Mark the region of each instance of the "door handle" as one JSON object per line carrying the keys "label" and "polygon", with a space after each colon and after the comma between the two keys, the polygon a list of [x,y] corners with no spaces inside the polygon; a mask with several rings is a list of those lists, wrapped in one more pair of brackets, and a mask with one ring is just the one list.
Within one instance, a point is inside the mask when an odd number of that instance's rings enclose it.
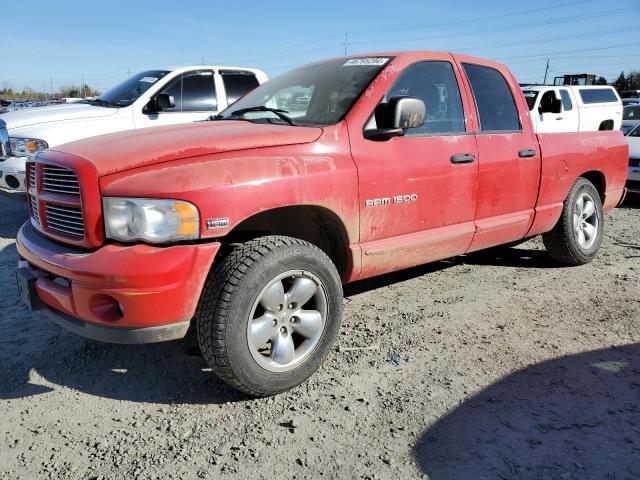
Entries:
{"label": "door handle", "polygon": [[467,153],[463,153],[459,154],[454,154],[450,159],[452,164],[460,164],[471,163],[475,160],[475,156],[473,154]]}
{"label": "door handle", "polygon": [[536,153],[537,152],[533,149],[523,149],[518,152],[518,156],[521,158],[528,158],[535,157]]}
{"label": "door handle", "polygon": [[556,120],[561,120],[564,118],[562,116],[558,116],[557,118],[556,116]]}

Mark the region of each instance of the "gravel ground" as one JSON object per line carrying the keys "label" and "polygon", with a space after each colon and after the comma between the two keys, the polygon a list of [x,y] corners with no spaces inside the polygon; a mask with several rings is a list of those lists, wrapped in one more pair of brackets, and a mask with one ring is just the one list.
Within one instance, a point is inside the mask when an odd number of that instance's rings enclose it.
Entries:
{"label": "gravel ground", "polygon": [[305,478],[430,479],[640,479],[640,200],[633,199],[607,217],[606,234],[601,252],[593,263],[579,268],[559,268],[548,260],[537,238],[513,249],[499,249],[456,258],[350,286],[346,292],[344,319],[338,344],[324,367],[306,384],[276,398],[254,400],[243,397],[215,378],[199,356],[190,355],[182,342],[136,346],[103,344],[79,338],[50,323],[43,315],[30,313],[17,300],[14,273],[17,257],[13,239],[24,217],[24,205],[1,199],[0,258],[3,268],[0,287],[5,294],[0,322],[0,479],[31,478],[70,479]]}

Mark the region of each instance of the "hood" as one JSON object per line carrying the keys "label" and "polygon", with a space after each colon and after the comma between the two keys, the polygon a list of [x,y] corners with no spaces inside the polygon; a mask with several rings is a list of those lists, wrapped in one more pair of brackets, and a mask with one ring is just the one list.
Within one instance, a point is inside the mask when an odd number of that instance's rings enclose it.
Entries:
{"label": "hood", "polygon": [[9,130],[40,124],[54,122],[80,119],[111,116],[118,112],[119,108],[110,108],[80,103],[74,104],[66,104],[27,108],[9,112],[2,115],[2,118],[6,123]]}
{"label": "hood", "polygon": [[57,146],[53,150],[81,157],[91,162],[95,167],[100,177],[122,171],[168,161],[233,151],[307,143],[315,141],[322,133],[322,129],[317,127],[297,127],[281,125],[259,124],[243,121],[204,121],[184,125],[147,128],[99,136]]}

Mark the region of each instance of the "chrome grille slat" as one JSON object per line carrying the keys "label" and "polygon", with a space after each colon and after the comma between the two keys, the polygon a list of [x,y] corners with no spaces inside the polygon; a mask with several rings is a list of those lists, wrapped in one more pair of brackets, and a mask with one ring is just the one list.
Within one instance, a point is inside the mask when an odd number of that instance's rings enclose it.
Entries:
{"label": "chrome grille slat", "polygon": [[31,207],[32,217],[35,222],[39,225],[40,225],[40,221],[38,209],[37,202],[34,197],[30,196]]}
{"label": "chrome grille slat", "polygon": [[71,207],[53,204],[51,203],[47,203],[46,208],[55,212],[62,212],[62,213],[75,215],[82,216],[82,213],[79,208],[75,207]]}
{"label": "chrome grille slat", "polygon": [[61,223],[49,222],[49,228],[65,233],[69,233],[73,235],[84,235],[84,230],[81,228],[72,227],[68,225]]}
{"label": "chrome grille slat", "polygon": [[[47,192],[59,194],[69,195],[71,193],[67,190],[63,189],[58,189],[50,187],[47,187],[46,190]],[[80,191],[76,191],[75,196],[77,196],[79,192]]]}
{"label": "chrome grille slat", "polygon": [[45,165],[42,170],[42,187],[44,191],[58,194],[74,196],[79,196],[80,192],[78,179],[76,173],[66,168],[48,165]]}
{"label": "chrome grille slat", "polygon": [[63,219],[69,219],[74,220],[78,222],[82,222],[83,219],[82,216],[72,214],[68,215],[62,214],[58,212],[47,209],[47,213],[48,217],[49,215],[55,218],[56,217]]}
{"label": "chrome grille slat", "polygon": [[58,177],[46,176],[44,180],[45,182],[56,183],[63,183],[67,184],[68,183],[72,183],[77,185],[77,179],[73,178]]}
{"label": "chrome grille slat", "polygon": [[54,222],[49,222],[49,228],[53,228],[58,230],[75,234],[82,235],[84,231],[83,230],[82,228],[70,226],[65,224]]}
{"label": "chrome grille slat", "polygon": [[68,220],[61,218],[51,216],[48,211],[47,214],[47,219],[49,224],[56,222],[56,223],[60,223],[69,225],[70,227],[77,228],[83,228],[82,222],[80,222],[72,220]]}

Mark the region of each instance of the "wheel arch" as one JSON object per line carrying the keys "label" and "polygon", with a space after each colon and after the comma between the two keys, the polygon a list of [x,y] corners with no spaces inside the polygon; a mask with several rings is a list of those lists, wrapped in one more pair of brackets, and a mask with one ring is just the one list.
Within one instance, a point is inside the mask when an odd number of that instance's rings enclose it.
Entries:
{"label": "wheel arch", "polygon": [[591,170],[581,174],[580,177],[584,178],[590,181],[594,186],[598,192],[603,205],[605,201],[606,183],[606,177],[601,171],[597,170]]}
{"label": "wheel arch", "polygon": [[345,225],[341,218],[333,211],[325,207],[305,204],[277,207],[252,214],[240,222],[226,235],[220,239],[225,244],[243,242],[266,235],[284,235],[306,241],[316,246],[329,256],[342,278],[348,272],[353,260],[350,253],[348,233]]}

